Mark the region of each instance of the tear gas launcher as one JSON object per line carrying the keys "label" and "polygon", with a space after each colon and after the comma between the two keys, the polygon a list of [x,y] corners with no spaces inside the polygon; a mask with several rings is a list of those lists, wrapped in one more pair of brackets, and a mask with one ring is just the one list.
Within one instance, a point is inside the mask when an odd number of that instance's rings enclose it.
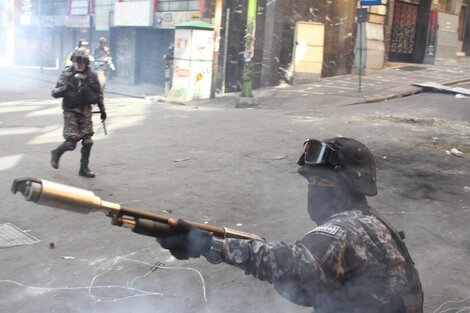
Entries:
{"label": "tear gas launcher", "polygon": [[[102,211],[110,218],[113,225],[129,228],[134,232],[138,234],[159,238],[174,234],[174,228],[177,222],[177,218],[166,215],[126,208],[117,203],[114,203],[102,200],[91,191],[49,181],[40,179],[30,178],[18,178],[13,180],[12,189],[13,193],[21,192],[25,200],[50,207],[72,211],[78,213],[87,214],[94,211]],[[209,232],[216,237],[223,238],[252,239],[265,242],[265,240],[257,235],[224,227],[188,221],[187,222],[191,225],[201,230]]]}

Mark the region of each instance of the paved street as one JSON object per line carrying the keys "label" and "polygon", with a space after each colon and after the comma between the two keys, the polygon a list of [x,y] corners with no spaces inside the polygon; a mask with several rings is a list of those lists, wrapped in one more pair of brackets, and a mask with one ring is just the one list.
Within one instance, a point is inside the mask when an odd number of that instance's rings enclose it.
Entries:
{"label": "paved street", "polygon": [[[165,212],[191,220],[211,223],[255,233],[273,241],[293,242],[314,227],[306,212],[307,182],[297,174],[296,162],[304,139],[349,136],[364,142],[377,157],[379,195],[370,199],[371,203],[407,234],[407,244],[420,272],[425,294],[425,312],[470,312],[470,238],[468,228],[470,217],[470,123],[470,99],[446,94],[422,93],[408,97],[391,99],[398,95],[419,92],[418,88],[409,85],[423,75],[420,80],[444,82],[464,80],[469,62],[465,60],[453,67],[433,67],[402,74],[393,68],[382,74],[383,80],[364,77],[365,91],[360,95],[353,88],[355,76],[326,79],[314,84],[261,89],[255,92],[260,106],[248,109],[234,109],[235,96],[227,95],[213,100],[174,105],[156,101],[153,87],[109,85],[106,104],[108,113],[108,136],[104,135],[97,115],[90,168],[99,174],[94,180],[77,176],[80,155],[79,148],[64,155],[58,171],[49,166],[50,150],[61,142],[62,119],[59,100],[50,97],[51,77],[11,74],[0,89],[0,137],[2,149],[0,156],[0,224],[10,223],[38,239],[36,243],[0,249],[0,293],[3,299],[0,312],[275,312],[312,312],[281,298],[271,286],[245,275],[239,270],[223,264],[214,266],[202,259],[177,261],[157,245],[154,240],[111,225],[109,219],[101,213],[81,215],[36,205],[9,191],[13,178],[28,176],[41,178],[92,190],[104,200],[120,203],[124,206],[160,213]],[[465,155],[460,157],[447,153],[454,147]],[[344,92],[333,91],[342,82]],[[389,101],[369,102],[380,97]]]}

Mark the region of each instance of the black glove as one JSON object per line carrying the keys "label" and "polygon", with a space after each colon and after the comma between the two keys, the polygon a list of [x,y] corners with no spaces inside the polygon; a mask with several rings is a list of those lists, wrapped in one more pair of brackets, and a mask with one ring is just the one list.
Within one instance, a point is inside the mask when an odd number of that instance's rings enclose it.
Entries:
{"label": "black glove", "polygon": [[195,258],[207,253],[210,249],[212,244],[212,235],[209,233],[195,228],[180,218],[174,230],[178,234],[165,237],[159,240],[162,247],[169,250],[174,257],[180,260],[184,259]]}
{"label": "black glove", "polygon": [[100,116],[102,121],[105,121],[107,117],[107,115],[105,111],[103,110],[101,110],[101,116]]}

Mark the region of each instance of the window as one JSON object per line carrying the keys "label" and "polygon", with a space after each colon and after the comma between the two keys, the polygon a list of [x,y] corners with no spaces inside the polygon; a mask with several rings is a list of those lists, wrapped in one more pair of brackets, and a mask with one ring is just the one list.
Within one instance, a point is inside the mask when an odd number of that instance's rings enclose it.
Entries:
{"label": "window", "polygon": [[199,9],[199,0],[159,0],[158,3],[158,11],[198,11]]}

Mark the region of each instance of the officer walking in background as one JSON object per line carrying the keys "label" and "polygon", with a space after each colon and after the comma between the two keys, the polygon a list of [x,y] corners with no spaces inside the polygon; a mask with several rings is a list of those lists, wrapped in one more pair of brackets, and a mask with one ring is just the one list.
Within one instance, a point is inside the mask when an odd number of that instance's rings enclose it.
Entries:
{"label": "officer walking in background", "polygon": [[108,69],[115,70],[115,66],[112,59],[107,39],[104,37],[99,37],[99,47],[94,50],[94,68],[97,74],[103,91],[104,91],[107,79]]}
{"label": "officer walking in background", "polygon": [[55,87],[51,93],[54,98],[63,98],[62,102],[62,106],[64,118],[64,125],[63,134],[65,141],[54,150],[51,151],[51,164],[53,168],[58,169],[60,158],[64,152],[74,150],[78,142],[82,140],[81,157],[79,175],[90,178],[95,177],[95,173],[88,168],[91,148],[93,144],[92,104],[97,104],[101,113],[101,120],[104,121],[107,117],[105,109],[101,87],[96,74],[89,66],[89,55],[86,49],[81,48],[76,50],[71,57],[73,65],[64,69]]}
{"label": "officer walking in background", "polygon": [[223,262],[243,269],[245,273],[272,284],[280,294],[292,302],[303,306],[312,307],[319,313],[337,313],[341,312],[356,313],[423,313],[423,294],[417,270],[403,241],[404,234],[397,232],[393,226],[373,208],[369,206],[366,197],[377,195],[375,159],[367,147],[354,139],[341,137],[320,141],[312,139],[305,142],[303,151],[298,163],[300,167],[297,171],[308,180],[308,215],[318,226],[292,245],[283,242],[267,243],[253,240],[231,239],[216,239],[209,233],[194,228],[181,219],[174,229],[176,234],[159,239],[161,246],[171,252],[178,260],[205,256],[213,263]]}
{"label": "officer walking in background", "polygon": [[[65,62],[65,67],[70,66],[72,66],[72,57],[73,53],[79,49],[85,49],[87,53],[91,52],[89,50],[89,43],[84,39],[80,39],[77,44],[77,45],[70,54],[66,57]],[[89,56],[90,62],[93,62],[93,57],[91,56]]]}
{"label": "officer walking in background", "polygon": [[170,43],[166,53],[163,57],[165,62],[165,79],[164,94],[166,98],[172,86],[172,79],[174,63],[174,47],[173,43]]}

